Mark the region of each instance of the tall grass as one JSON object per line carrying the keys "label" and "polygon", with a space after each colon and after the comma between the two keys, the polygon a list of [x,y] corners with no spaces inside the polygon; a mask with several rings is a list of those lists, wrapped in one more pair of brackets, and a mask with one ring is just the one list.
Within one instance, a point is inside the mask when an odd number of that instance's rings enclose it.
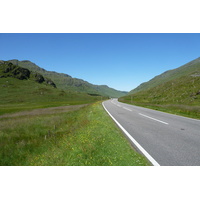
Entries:
{"label": "tall grass", "polygon": [[0,120],[1,125],[0,130],[0,165],[23,166],[87,166],[127,166],[129,165],[138,166],[150,165],[148,161],[141,155],[134,150],[124,136],[104,110],[100,103],[95,103],[76,111],[56,114],[37,116],[27,116],[19,118],[5,118]]}

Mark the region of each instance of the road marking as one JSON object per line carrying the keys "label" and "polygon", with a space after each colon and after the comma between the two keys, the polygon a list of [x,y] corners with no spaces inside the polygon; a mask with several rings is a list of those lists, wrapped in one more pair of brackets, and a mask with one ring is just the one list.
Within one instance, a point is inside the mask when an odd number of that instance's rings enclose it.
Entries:
{"label": "road marking", "polygon": [[122,106],[115,104],[119,107],[120,107]]}
{"label": "road marking", "polygon": [[148,118],[159,122],[164,124],[168,125],[168,123],[154,118],[148,116],[140,113],[138,114],[140,115]]}
{"label": "road marking", "polygon": [[125,109],[129,111],[133,111],[125,107],[122,107]]}
{"label": "road marking", "polygon": [[116,104],[112,101],[111,102],[112,104]]}
{"label": "road marking", "polygon": [[104,108],[109,115],[114,121],[121,129],[126,135],[130,140],[139,150],[152,164],[152,165],[156,166],[160,166],[150,154],[135,140],[122,126],[110,113],[106,108],[104,104],[104,102],[102,102],[102,104]]}

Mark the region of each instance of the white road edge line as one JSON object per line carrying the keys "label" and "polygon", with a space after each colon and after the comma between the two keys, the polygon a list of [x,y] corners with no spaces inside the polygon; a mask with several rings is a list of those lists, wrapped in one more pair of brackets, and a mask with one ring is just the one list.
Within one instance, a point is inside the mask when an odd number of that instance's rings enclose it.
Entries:
{"label": "white road edge line", "polygon": [[104,102],[102,102],[102,104],[104,108],[109,115],[114,121],[121,129],[127,136],[131,141],[141,152],[154,166],[160,166],[155,160],[142,146],[128,133],[122,126],[110,113],[106,108],[104,105]]}
{"label": "white road edge line", "polygon": [[138,114],[140,115],[148,118],[159,122],[164,124],[168,125],[168,123],[154,118],[148,116],[140,113]]}

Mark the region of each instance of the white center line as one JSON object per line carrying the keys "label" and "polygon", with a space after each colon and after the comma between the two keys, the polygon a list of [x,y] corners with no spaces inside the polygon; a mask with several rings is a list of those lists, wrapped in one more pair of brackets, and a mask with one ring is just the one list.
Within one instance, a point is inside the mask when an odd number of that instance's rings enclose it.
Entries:
{"label": "white center line", "polygon": [[133,111],[125,107],[122,107],[125,109],[129,111]]}
{"label": "white center line", "polygon": [[138,114],[148,118],[159,122],[164,124],[168,125],[168,123],[154,118],[148,116],[140,113]]}
{"label": "white center line", "polygon": [[104,104],[104,101],[102,104],[103,106],[106,111],[115,122],[127,136],[130,140],[139,150],[154,166],[160,166],[148,152],[134,139],[124,128],[110,113],[106,108]]}

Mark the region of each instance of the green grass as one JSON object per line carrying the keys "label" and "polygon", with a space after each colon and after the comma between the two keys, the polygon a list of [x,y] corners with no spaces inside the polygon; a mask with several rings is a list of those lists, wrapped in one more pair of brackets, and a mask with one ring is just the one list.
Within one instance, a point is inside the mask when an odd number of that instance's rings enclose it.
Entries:
{"label": "green grass", "polygon": [[35,64],[29,61],[19,61],[13,60],[12,63],[17,64],[22,67],[29,69],[29,70],[37,72],[43,75],[44,76],[49,78],[56,84],[57,88],[69,91],[69,90],[73,91],[89,93],[94,94],[98,94],[103,96],[112,97],[120,97],[126,94],[126,92],[116,90],[107,86],[103,85],[94,85],[88,82],[81,79],[76,78],[72,78],[72,77],[68,75],[63,73],[59,73],[50,71],[47,71],[41,68]]}
{"label": "green grass", "polygon": [[61,106],[83,104],[94,102],[99,100],[103,97],[99,96],[92,96],[82,93],[75,92],[71,91],[65,91],[58,89],[46,84],[40,84],[34,81],[30,80],[19,80],[15,78],[0,78],[0,115],[7,113],[12,113],[25,110],[30,110],[39,108],[43,108]]}
{"label": "green grass", "polygon": [[161,84],[175,80],[188,75],[191,74],[200,74],[200,58],[198,58],[182,66],[172,70],[169,70],[155,77],[147,82],[143,83],[136,88],[129,92],[129,94],[134,94],[139,92],[142,91],[150,89],[160,85]]}
{"label": "green grass", "polygon": [[0,165],[7,166],[36,166],[112,166],[143,166],[150,165],[147,160],[133,149],[125,137],[104,110],[100,102],[84,107],[77,111],[70,112],[51,115],[17,117],[13,118],[4,118],[0,120],[1,125],[0,128]]}
{"label": "green grass", "polygon": [[153,88],[146,90],[127,96],[118,99],[123,102],[146,107],[162,111],[194,118],[200,119],[200,76],[193,76],[190,73],[189,75],[178,78],[159,85]]}
{"label": "green grass", "polygon": [[129,92],[129,95],[119,98],[119,101],[126,103],[137,105],[166,112],[180,115],[193,118],[200,119],[200,58],[198,58],[176,69],[167,71],[155,77],[149,81],[142,84],[135,89]]}

